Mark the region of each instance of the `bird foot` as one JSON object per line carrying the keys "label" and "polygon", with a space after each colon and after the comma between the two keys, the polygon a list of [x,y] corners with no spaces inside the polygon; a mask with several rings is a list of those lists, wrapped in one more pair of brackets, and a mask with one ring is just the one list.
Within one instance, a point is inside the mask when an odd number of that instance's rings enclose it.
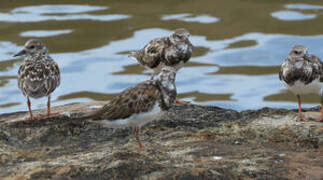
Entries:
{"label": "bird foot", "polygon": [[[36,117],[36,119],[41,119],[50,118],[58,115],[61,113],[48,113],[50,114],[47,113],[45,114],[41,114]],[[34,118],[35,120],[35,117]]]}
{"label": "bird foot", "polygon": [[37,120],[42,119],[42,116],[41,118],[39,114],[38,116],[30,116],[29,115],[28,120]]}
{"label": "bird foot", "polygon": [[301,121],[306,122],[309,120],[306,120],[306,119],[302,117],[298,117],[297,120],[297,121]]}
{"label": "bird foot", "polygon": [[323,122],[323,117],[319,117],[321,118],[310,118],[310,120],[319,122]]}
{"label": "bird foot", "polygon": [[186,101],[184,101],[176,100],[176,104],[178,105],[182,105],[182,106],[190,104],[190,102]]}

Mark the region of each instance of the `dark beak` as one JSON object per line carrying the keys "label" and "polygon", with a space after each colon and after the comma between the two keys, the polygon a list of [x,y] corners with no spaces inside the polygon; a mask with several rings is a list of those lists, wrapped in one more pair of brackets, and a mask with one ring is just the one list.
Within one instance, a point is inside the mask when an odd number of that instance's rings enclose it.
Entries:
{"label": "dark beak", "polygon": [[304,59],[310,61],[312,60],[312,56],[307,53],[304,55]]}
{"label": "dark beak", "polygon": [[22,50],[14,55],[14,57],[25,55],[26,53],[25,49]]}

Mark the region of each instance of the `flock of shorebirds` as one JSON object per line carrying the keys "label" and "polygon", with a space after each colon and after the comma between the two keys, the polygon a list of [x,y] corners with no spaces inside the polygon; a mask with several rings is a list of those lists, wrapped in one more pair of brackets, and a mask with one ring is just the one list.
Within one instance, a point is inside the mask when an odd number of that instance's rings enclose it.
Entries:
{"label": "flock of shorebirds", "polygon": [[[111,101],[100,109],[90,113],[85,116],[95,120],[100,120],[111,127],[128,126],[134,127],[133,133],[137,140],[141,148],[142,146],[138,136],[138,128],[144,124],[153,120],[157,116],[166,111],[174,104],[185,104],[189,103],[176,100],[177,93],[175,82],[176,71],[182,67],[191,58],[193,46],[189,40],[190,33],[185,29],[177,29],[169,36],[153,39],[140,50],[131,52],[130,56],[136,60],[143,66],[148,69],[152,70],[151,79],[137,84],[122,91],[119,95],[114,97]],[[50,95],[60,84],[60,73],[58,65],[49,55],[46,47],[43,42],[37,39],[30,39],[25,44],[24,48],[14,56],[24,56],[24,62],[20,67],[18,73],[18,86],[26,98],[29,112],[29,119],[37,119],[43,116],[51,116],[50,105]],[[300,95],[308,93],[317,93],[323,97],[323,64],[318,57],[307,53],[307,49],[303,46],[297,45],[292,47],[287,58],[284,60],[279,73],[279,78],[287,87],[291,91],[296,94],[298,100],[299,110],[298,120],[305,121],[301,111],[301,102]],[[30,97],[35,98],[39,98],[47,96],[47,115],[34,116],[31,109]],[[310,118],[323,123],[323,98],[321,99],[322,109],[320,118]],[[155,78],[156,74],[159,77]]]}

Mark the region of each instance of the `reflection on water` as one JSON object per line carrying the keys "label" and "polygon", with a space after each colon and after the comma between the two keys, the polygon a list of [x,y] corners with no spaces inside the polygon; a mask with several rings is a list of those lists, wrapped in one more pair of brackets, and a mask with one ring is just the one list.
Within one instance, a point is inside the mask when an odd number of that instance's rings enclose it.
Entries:
{"label": "reflection on water", "polygon": [[52,20],[62,20],[60,21],[67,20],[83,20],[81,19],[90,20],[109,21],[114,20],[118,20],[128,18],[130,17],[126,15],[93,15],[85,14],[75,15],[55,16],[44,15],[34,14],[30,14],[27,16],[24,14],[6,14],[0,13],[0,21],[17,22],[34,22]]}
{"label": "reflection on water", "polygon": [[280,67],[281,66],[222,66],[216,71],[210,74],[216,75],[217,74],[232,74],[249,75],[262,75],[277,74],[278,71],[279,73]]}
{"label": "reflection on water", "polygon": [[20,33],[20,36],[25,37],[44,37],[55,36],[65,34],[71,33],[74,31],[72,30],[36,30],[34,31],[28,31]]}
{"label": "reflection on water", "polygon": [[[322,19],[323,3],[311,4],[304,4],[306,1],[296,0],[294,4],[285,4],[281,2],[271,2],[255,0],[247,1],[232,0],[224,1],[205,0],[203,4],[198,1],[189,1],[184,4],[180,1],[169,0],[161,1],[149,1],[134,3],[130,0],[120,1],[89,1],[89,4],[81,4],[76,0],[59,1],[55,4],[43,4],[37,1],[30,1],[16,4],[5,0],[0,7],[0,53],[0,113],[26,110],[25,99],[17,87],[17,72],[22,60],[11,57],[14,53],[21,49],[27,39],[36,37],[43,39],[50,51],[52,56],[59,65],[62,73],[62,79],[61,86],[52,94],[53,104],[57,105],[75,102],[97,100],[108,100],[126,88],[139,82],[149,79],[149,72],[127,56],[129,51],[141,48],[153,38],[169,35],[174,29],[182,27],[187,28],[192,34],[191,41],[194,46],[193,56],[188,64],[178,72],[176,82],[180,98],[203,104],[211,104],[239,110],[254,108],[260,108],[265,106],[291,108],[296,108],[296,99],[294,95],[287,91],[278,78],[278,71],[291,46],[295,44],[302,44],[308,47],[310,53],[323,57],[322,34]],[[303,100],[309,107],[319,103],[319,97],[315,95],[303,96]],[[44,108],[47,99],[32,99],[33,108]]]}
{"label": "reflection on water", "polygon": [[319,5],[302,4],[301,4],[288,4],[284,7],[292,9],[308,10],[322,10],[323,8],[323,6]]}
{"label": "reflection on water", "polygon": [[22,13],[41,14],[50,14],[69,13],[79,13],[86,12],[104,10],[109,8],[107,7],[99,6],[79,5],[40,5],[36,6],[29,6],[16,8],[11,11],[13,13]]}
{"label": "reflection on water", "polygon": [[214,23],[219,21],[219,19],[215,17],[213,17],[209,15],[203,15],[195,16],[191,14],[187,13],[183,13],[185,14],[180,14],[166,15],[162,16],[161,20],[178,20],[187,22],[191,22],[208,23]]}
{"label": "reflection on water", "polygon": [[[313,19],[317,17],[317,14],[308,13],[298,12],[299,11],[282,10],[284,11],[279,11],[271,13],[271,16],[280,20],[290,21],[301,20],[306,20]],[[303,10],[322,10],[323,8],[323,6],[316,5],[302,4],[288,4],[284,7],[288,9]],[[320,13],[319,13],[318,14],[322,14]]]}
{"label": "reflection on water", "polygon": [[281,20],[291,21],[294,20],[302,20],[313,19],[317,16],[314,14],[305,14],[300,12],[292,11],[277,11],[279,12],[275,12],[271,14],[274,17]]}
{"label": "reflection on water", "polygon": [[107,21],[124,19],[130,17],[127,15],[116,14],[112,15],[96,15],[84,14],[62,15],[48,15],[51,14],[61,14],[61,13],[65,14],[78,13],[94,11],[109,9],[106,7],[91,6],[79,5],[41,5],[39,6],[34,6],[22,7],[14,9],[9,13],[0,13],[0,21],[15,22],[35,22],[53,20],[79,20],[83,19],[103,21]]}

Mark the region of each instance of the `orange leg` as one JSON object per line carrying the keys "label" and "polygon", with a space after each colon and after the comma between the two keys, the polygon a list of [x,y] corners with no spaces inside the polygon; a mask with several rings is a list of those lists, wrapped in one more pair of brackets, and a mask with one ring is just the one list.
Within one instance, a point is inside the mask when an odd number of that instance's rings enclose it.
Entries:
{"label": "orange leg", "polygon": [[47,105],[47,115],[49,118],[50,114],[50,95],[48,96]]}
{"label": "orange leg", "polygon": [[307,121],[302,117],[301,106],[301,100],[300,95],[297,95],[298,103],[298,121]]}
{"label": "orange leg", "polygon": [[40,115],[39,118],[49,118],[54,115],[58,115],[60,113],[52,113],[51,110],[51,98],[49,94],[47,102],[47,114],[45,115]]}
{"label": "orange leg", "polygon": [[143,147],[143,146],[139,138],[138,134],[139,128],[136,127],[135,129],[134,127],[133,134],[137,141],[140,148],[140,151]]}
{"label": "orange leg", "polygon": [[51,110],[51,98],[49,94],[47,102],[47,113],[46,114],[42,114],[35,117],[38,119],[49,118],[54,115],[58,114],[60,113],[52,113]]}
{"label": "orange leg", "polygon": [[31,103],[29,98],[27,95],[27,103],[29,114],[30,115],[29,118],[31,121],[33,118],[33,116],[31,108]]}
{"label": "orange leg", "polygon": [[323,122],[323,97],[321,97],[321,114],[320,118],[309,118],[312,120],[320,122]]}

